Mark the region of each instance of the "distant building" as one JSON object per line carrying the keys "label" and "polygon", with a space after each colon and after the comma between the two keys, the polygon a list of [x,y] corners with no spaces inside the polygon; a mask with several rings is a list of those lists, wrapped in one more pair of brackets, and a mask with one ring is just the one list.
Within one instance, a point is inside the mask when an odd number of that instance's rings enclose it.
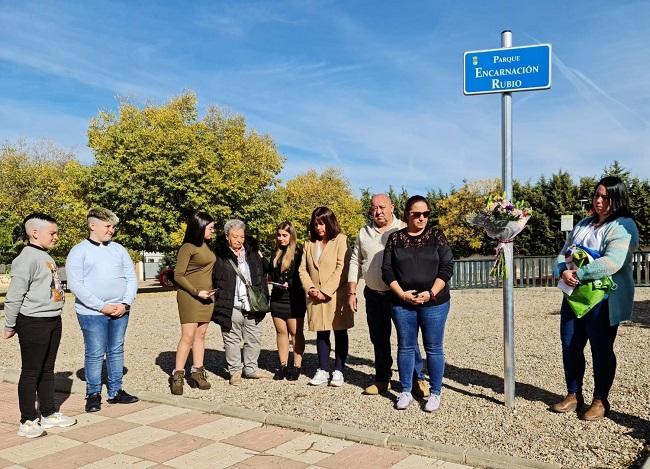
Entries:
{"label": "distant building", "polygon": [[153,252],[144,252],[143,255],[143,262],[148,263],[159,263],[161,262],[163,257],[163,253]]}

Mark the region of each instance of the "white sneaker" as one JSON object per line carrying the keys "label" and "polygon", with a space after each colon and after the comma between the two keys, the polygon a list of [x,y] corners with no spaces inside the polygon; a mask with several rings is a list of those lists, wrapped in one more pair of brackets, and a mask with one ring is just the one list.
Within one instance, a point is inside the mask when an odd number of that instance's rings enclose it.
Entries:
{"label": "white sneaker", "polygon": [[45,430],[41,426],[37,420],[29,420],[24,423],[21,423],[18,430],[17,435],[29,438],[35,438],[40,436],[46,434]]}
{"label": "white sneaker", "polygon": [[310,385],[317,386],[322,385],[327,383],[329,378],[329,373],[326,371],[318,368],[314,376],[309,382]]}
{"label": "white sneaker", "polygon": [[440,408],[441,400],[441,396],[437,394],[431,394],[426,403],[424,409],[425,411],[430,412],[436,411]]}
{"label": "white sneaker", "polygon": [[56,412],[46,417],[42,417],[40,422],[41,428],[64,427],[68,427],[76,424],[77,423],[76,419],[64,415],[60,412]]}
{"label": "white sneaker", "polygon": [[403,410],[407,409],[414,400],[413,395],[409,392],[403,392],[398,395],[398,396],[396,404],[395,403],[395,408],[398,410]]}
{"label": "white sneaker", "polygon": [[342,372],[338,370],[335,370],[332,375],[332,378],[329,384],[334,387],[340,387],[344,385],[345,381],[344,382],[344,377]]}

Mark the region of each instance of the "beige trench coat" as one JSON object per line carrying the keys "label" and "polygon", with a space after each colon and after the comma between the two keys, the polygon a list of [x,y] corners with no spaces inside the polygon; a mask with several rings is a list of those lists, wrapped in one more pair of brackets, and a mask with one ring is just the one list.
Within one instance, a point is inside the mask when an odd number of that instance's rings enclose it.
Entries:
{"label": "beige trench coat", "polygon": [[[353,314],[348,305],[346,283],[347,285],[348,255],[347,236],[340,234],[327,243],[318,261],[316,259],[317,242],[306,242],[299,271],[300,279],[307,296],[307,308],[308,326],[310,331],[341,330],[352,328],[354,324]],[[311,287],[318,289],[331,299],[324,302],[314,299],[307,294]]]}

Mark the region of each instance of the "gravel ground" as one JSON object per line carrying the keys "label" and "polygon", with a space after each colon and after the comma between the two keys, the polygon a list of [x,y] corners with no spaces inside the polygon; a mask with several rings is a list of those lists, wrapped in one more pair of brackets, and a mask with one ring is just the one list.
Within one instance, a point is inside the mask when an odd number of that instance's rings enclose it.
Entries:
{"label": "gravel ground", "polygon": [[[565,394],[559,337],[559,309],[561,294],[554,289],[515,289],[516,409],[510,412],[503,406],[502,290],[454,291],[446,336],[446,367],[441,411],[433,414],[422,412],[423,401],[400,413],[392,408],[396,392],[383,396],[365,396],[360,393],[373,379],[373,356],[364,314],[357,314],[356,325],[350,332],[350,354],[345,375],[347,383],[343,388],[309,387],[305,375],[297,383],[247,380],[239,387],[230,387],[225,379],[223,345],[218,328],[212,323],[207,338],[206,365],[212,384],[212,390],[202,391],[185,388],[186,396],[280,414],[291,415],[508,455],[561,464],[566,467],[626,467],[640,463],[648,452],[650,436],[650,370],[648,352],[650,341],[650,288],[638,288],[633,321],[621,326],[615,346],[619,361],[616,381],[610,397],[612,411],[609,419],[593,423],[582,422],[573,414],[553,414],[547,406]],[[167,377],[172,369],[179,330],[175,293],[141,293],[134,306],[127,335],[125,390],[136,394],[141,390],[168,393]],[[81,334],[73,310],[73,300],[69,296],[64,313],[64,335],[56,366],[58,373],[83,376],[83,347]],[[265,322],[260,367],[274,371],[276,363],[274,326],[268,317]],[[17,340],[0,342],[0,367],[19,368],[20,360]],[[310,374],[316,369],[315,333],[306,332],[307,346],[303,368]],[[588,376],[585,386],[586,396],[590,395],[594,382]]]}

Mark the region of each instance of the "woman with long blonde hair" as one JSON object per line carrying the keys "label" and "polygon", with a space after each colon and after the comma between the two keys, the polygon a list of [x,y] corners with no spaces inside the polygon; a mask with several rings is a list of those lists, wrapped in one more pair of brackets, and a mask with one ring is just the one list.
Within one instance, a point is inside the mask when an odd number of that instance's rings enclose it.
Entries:
{"label": "woman with long blonde hair", "polygon": [[[301,284],[298,272],[302,257],[302,249],[297,244],[296,230],[291,222],[285,221],[276,227],[276,248],[270,263],[271,267],[270,275],[273,288],[271,294],[271,313],[276,332],[277,345],[280,367],[274,376],[274,380],[297,380],[301,372],[302,358],[305,346],[305,341],[303,331],[306,303],[305,295]],[[288,368],[289,350],[289,335],[293,340],[293,367]]]}

